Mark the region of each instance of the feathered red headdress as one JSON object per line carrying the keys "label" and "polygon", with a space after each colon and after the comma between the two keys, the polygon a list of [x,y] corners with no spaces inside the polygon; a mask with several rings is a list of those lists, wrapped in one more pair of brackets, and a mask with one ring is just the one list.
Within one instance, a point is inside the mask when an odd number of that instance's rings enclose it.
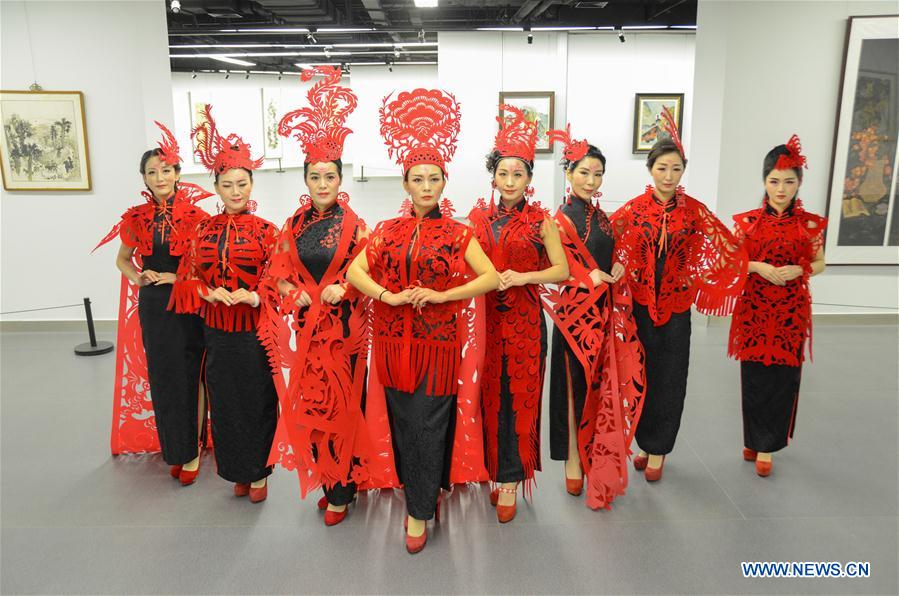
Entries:
{"label": "feathered red headdress", "polygon": [[565,130],[555,129],[547,131],[547,136],[551,146],[557,141],[564,143],[564,158],[569,162],[573,163],[582,159],[587,153],[589,149],[589,145],[586,140],[573,140],[570,133],[570,123],[568,123]]}
{"label": "feathered red headdress", "polygon": [[677,147],[682,159],[686,159],[685,152],[680,137],[676,121],[669,107],[664,106],[661,114],[663,131],[667,133]]}
{"label": "feathered red headdress", "polygon": [[496,117],[500,127],[495,139],[494,147],[502,157],[517,157],[530,162],[534,162],[538,130],[536,122],[529,121],[522,110],[514,106],[503,104],[499,106],[502,113],[509,112],[512,118],[504,115]]}
{"label": "feathered red headdress", "polygon": [[292,135],[302,144],[306,163],[334,161],[341,158],[345,139],[353,131],[343,125],[351,112],[357,107],[358,98],[350,89],[339,85],[342,73],[340,66],[316,66],[301,73],[301,81],[308,81],[317,74],[321,74],[324,78],[310,88],[307,95],[310,107],[301,108],[285,114],[279,123],[278,134],[287,137]]}
{"label": "feathered red headdress", "polygon": [[231,134],[223,138],[218,131],[211,113],[212,105],[206,104],[201,114],[205,121],[194,128],[191,134],[191,138],[196,140],[196,148],[195,152],[205,167],[212,172],[219,174],[227,170],[235,168],[243,168],[249,170],[254,170],[260,167],[265,159],[251,160],[250,145],[246,143],[236,134]]}
{"label": "feathered red headdress", "polygon": [[431,164],[439,166],[446,176],[446,165],[452,158],[456,149],[456,142],[460,129],[460,107],[454,96],[441,90],[428,90],[420,88],[411,91],[403,91],[392,101],[388,102],[392,94],[385,97],[380,110],[380,133],[388,149],[388,155],[402,165],[404,173],[414,166],[421,164]]}
{"label": "feathered red headdress", "polygon": [[793,134],[785,145],[789,153],[779,156],[774,169],[781,170],[806,167],[808,169],[806,157],[800,152],[802,151],[800,139],[796,134]]}
{"label": "feathered red headdress", "polygon": [[170,165],[177,165],[182,159],[179,154],[179,146],[172,132],[166,127],[158,121],[153,121],[163,133],[163,137],[158,143],[159,147],[158,154],[162,161]]}

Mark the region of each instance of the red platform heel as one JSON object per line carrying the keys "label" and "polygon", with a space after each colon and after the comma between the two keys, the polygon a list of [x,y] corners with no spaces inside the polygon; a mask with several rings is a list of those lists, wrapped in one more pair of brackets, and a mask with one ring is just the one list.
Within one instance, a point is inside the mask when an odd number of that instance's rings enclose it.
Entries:
{"label": "red platform heel", "polygon": [[648,462],[648,455],[644,455],[640,454],[633,458],[633,465],[636,471],[642,471],[646,469]]}
{"label": "red platform heel", "polygon": [[756,461],[758,453],[757,451],[744,447],[742,451],[742,455],[744,460],[749,462]]}
{"label": "red platform heel", "polygon": [[[517,501],[511,505],[502,505],[497,503],[496,508],[497,518],[500,523],[507,523],[511,521],[515,518],[517,510]],[[501,487],[498,489],[498,493],[510,494],[517,495],[517,484],[516,488],[510,489]]]}
{"label": "red platform heel", "polygon": [[663,454],[661,465],[657,468],[651,468],[647,466],[645,469],[645,479],[649,482],[656,482],[662,478],[663,469],[665,461],[665,457]]}
{"label": "red platform heel", "polygon": [[234,488],[234,495],[237,497],[244,497],[250,494],[250,483],[235,483]]}
{"label": "red platform heel", "polygon": [[258,503],[266,500],[267,496],[267,481],[262,487],[256,488],[250,487],[249,492],[249,498],[252,503]]}

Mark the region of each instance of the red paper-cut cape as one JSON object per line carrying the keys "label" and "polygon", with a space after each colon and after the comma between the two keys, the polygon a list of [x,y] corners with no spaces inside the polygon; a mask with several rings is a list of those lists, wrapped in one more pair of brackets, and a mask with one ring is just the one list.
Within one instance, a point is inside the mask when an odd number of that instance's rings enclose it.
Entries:
{"label": "red paper-cut cape", "polygon": [[645,358],[633,318],[631,296],[625,283],[593,285],[588,273],[598,266],[568,218],[559,210],[555,216],[569,264],[571,278],[554,289],[541,288],[546,309],[584,369],[587,382],[587,394],[580,424],[576,435],[582,468],[587,477],[587,505],[593,509],[610,508],[615,497],[624,494],[628,481],[627,464],[630,448],[642,409],[645,392]]}
{"label": "red paper-cut cape", "polygon": [[[457,414],[450,477],[452,483],[479,482],[487,480],[484,458],[478,382],[482,343],[472,301],[428,305],[418,314],[410,305],[394,307],[375,301],[373,310],[372,363],[366,405],[366,418],[375,452],[370,465],[371,479],[360,488],[397,488],[399,483],[395,468],[384,386],[412,393],[428,374],[427,395],[457,395]],[[398,292],[415,284],[441,291],[464,284],[471,275],[463,258],[472,236],[471,228],[450,219],[446,201],[441,209],[444,217],[416,219],[408,210],[404,216],[382,222],[377,226],[366,248],[372,278],[390,291]],[[406,256],[411,248],[413,236],[418,237],[411,271],[406,268]]]}
{"label": "red paper-cut cape", "polygon": [[[262,314],[258,334],[268,353],[281,408],[269,465],[278,464],[289,470],[297,469],[302,497],[322,485],[329,488],[350,480],[359,484],[369,479],[368,466],[372,451],[361,407],[365,380],[370,335],[367,307],[370,300],[349,288],[342,302],[335,305],[321,302],[321,292],[328,285],[345,283],[346,270],[367,241],[359,236],[366,226],[343,200],[340,204],[344,212],[335,254],[323,277],[317,283],[298,254],[295,239],[308,223],[316,217],[315,209],[307,202],[286,222],[260,290]],[[278,288],[279,279],[289,282],[297,289],[283,298]],[[311,298],[311,305],[306,309],[296,305],[297,298],[304,289]],[[351,310],[346,330],[341,314],[347,306]],[[318,455],[313,459],[313,446]]]}

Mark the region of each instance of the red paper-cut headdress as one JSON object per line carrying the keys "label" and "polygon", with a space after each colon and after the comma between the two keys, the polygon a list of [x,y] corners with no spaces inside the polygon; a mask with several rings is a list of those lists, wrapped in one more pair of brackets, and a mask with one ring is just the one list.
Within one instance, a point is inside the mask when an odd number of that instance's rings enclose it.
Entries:
{"label": "red paper-cut headdress", "polygon": [[353,131],[343,125],[351,112],[357,107],[358,99],[350,88],[339,85],[342,73],[340,66],[316,66],[301,73],[301,81],[308,81],[317,74],[321,74],[324,78],[310,88],[307,95],[310,106],[295,110],[284,115],[278,126],[278,133],[285,137],[293,135],[302,144],[306,163],[334,161],[341,158],[345,139]]}
{"label": "red paper-cut headdress", "polygon": [[534,162],[538,130],[536,122],[528,120],[521,108],[505,104],[501,104],[500,111],[511,113],[511,119],[507,116],[496,116],[500,127],[495,139],[494,147],[502,157],[516,157],[530,162]]}
{"label": "red paper-cut headdress", "polygon": [[153,121],[163,133],[163,137],[158,143],[158,157],[165,163],[171,165],[177,165],[182,159],[179,154],[179,146],[172,132],[166,127],[158,121]]}
{"label": "red paper-cut headdress", "polygon": [[446,165],[452,158],[456,149],[456,142],[460,129],[460,106],[453,95],[437,89],[428,90],[420,88],[411,91],[402,91],[393,101],[389,101],[392,93],[384,98],[380,112],[380,133],[388,149],[388,155],[402,165],[404,173],[414,166],[421,164],[431,164],[439,166],[446,176]]}
{"label": "red paper-cut headdress", "polygon": [[789,153],[780,155],[775,165],[775,169],[781,170],[806,167],[808,169],[806,157],[800,152],[802,151],[800,139],[796,134],[793,134],[785,145]]}
{"label": "red paper-cut headdress", "polygon": [[686,159],[685,152],[680,137],[676,121],[669,107],[664,106],[661,114],[662,122],[662,130],[668,134],[678,149],[682,159]]}
{"label": "red paper-cut headdress", "polygon": [[572,139],[570,131],[570,123],[566,125],[565,130],[555,129],[547,131],[547,136],[550,143],[550,148],[557,140],[565,145],[563,155],[568,162],[574,163],[582,159],[587,153],[589,149],[589,143],[585,140],[576,140]]}
{"label": "red paper-cut headdress", "polygon": [[226,137],[222,137],[217,128],[211,113],[212,105],[206,104],[203,109],[202,114],[205,121],[194,128],[191,134],[191,138],[196,140],[197,146],[195,152],[205,167],[212,172],[219,174],[227,170],[235,168],[243,168],[249,170],[254,170],[260,167],[264,161],[263,157],[253,161],[250,154],[250,145],[246,143],[236,134],[231,134]]}

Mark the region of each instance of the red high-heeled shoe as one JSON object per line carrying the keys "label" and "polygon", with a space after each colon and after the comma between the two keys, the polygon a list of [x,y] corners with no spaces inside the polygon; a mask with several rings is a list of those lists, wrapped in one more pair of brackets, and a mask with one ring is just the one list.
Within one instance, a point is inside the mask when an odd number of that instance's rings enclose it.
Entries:
{"label": "red high-heeled shoe", "polygon": [[234,488],[234,495],[237,497],[243,497],[247,496],[250,492],[250,483],[235,483]]}
{"label": "red high-heeled shoe", "polygon": [[170,468],[170,476],[175,479],[179,478],[182,467],[182,465],[172,465]]}
{"label": "red high-heeled shoe", "polygon": [[266,500],[267,496],[267,481],[262,487],[256,488],[250,486],[249,493],[249,498],[252,503],[258,503]]}
{"label": "red high-heeled shoe", "polygon": [[332,526],[336,525],[340,523],[346,518],[348,511],[348,505],[344,510],[339,512],[330,510],[326,510],[324,517],[324,522],[326,526]]}
{"label": "red high-heeled shoe", "polygon": [[[496,508],[497,518],[500,523],[507,523],[514,519],[517,511],[517,501],[511,505],[502,505],[497,503]],[[498,493],[510,494],[517,495],[517,484],[516,488],[510,489],[502,487],[498,488]]]}
{"label": "red high-heeled shoe", "polygon": [[566,490],[570,495],[575,496],[580,496],[583,490],[584,482],[583,476],[578,479],[571,479],[566,476],[565,480],[566,486]]}
{"label": "red high-heeled shoe", "polygon": [[648,462],[648,455],[639,455],[639,454],[633,458],[633,464],[634,468],[638,471],[642,471],[646,469]]}
{"label": "red high-heeled shoe", "polygon": [[179,473],[179,479],[182,486],[187,486],[193,484],[196,480],[198,476],[200,467],[200,462],[198,462],[197,470],[189,471],[182,468]]}
{"label": "red high-heeled shoe", "polygon": [[410,536],[406,532],[405,539],[407,552],[410,554],[415,554],[423,550],[427,542],[428,533],[426,526],[423,532],[419,537],[415,537]]}
{"label": "red high-heeled shoe", "polygon": [[742,451],[742,456],[745,461],[756,461],[758,453],[757,451],[744,447]]}
{"label": "red high-heeled shoe", "polygon": [[491,491],[490,496],[490,505],[496,507],[498,502],[499,488],[495,488]]}
{"label": "red high-heeled shoe", "polygon": [[665,455],[663,455],[661,465],[657,468],[652,468],[647,466],[645,469],[645,479],[649,482],[655,482],[661,479],[664,465],[665,461]]}
{"label": "red high-heeled shoe", "polygon": [[318,510],[322,511],[327,510],[328,504],[329,504],[326,496],[323,496],[318,500],[317,505]]}
{"label": "red high-heeled shoe", "polygon": [[765,477],[769,476],[772,470],[773,465],[773,461],[764,461],[756,459],[755,463],[756,471],[757,475],[761,477]]}

